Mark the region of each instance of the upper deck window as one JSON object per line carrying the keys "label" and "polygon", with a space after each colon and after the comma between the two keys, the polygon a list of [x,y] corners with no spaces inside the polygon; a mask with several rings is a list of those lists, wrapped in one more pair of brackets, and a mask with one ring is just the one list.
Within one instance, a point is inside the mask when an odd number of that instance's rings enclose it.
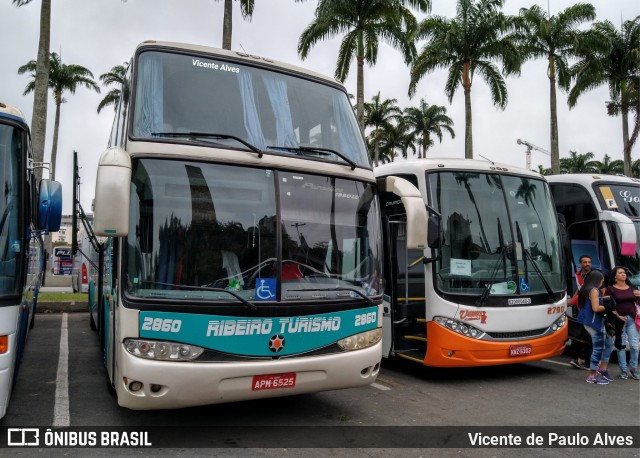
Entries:
{"label": "upper deck window", "polygon": [[622,184],[618,185],[609,184],[605,185],[601,185],[596,188],[596,194],[603,210],[616,210],[631,218],[640,218],[640,186],[626,185]]}
{"label": "upper deck window", "polygon": [[133,136],[163,141],[196,143],[213,147],[246,150],[249,145],[265,152],[293,154],[344,163],[340,156],[344,156],[359,166],[370,167],[369,159],[353,111],[346,94],[336,87],[295,75],[244,65],[235,61],[227,61],[210,56],[148,51],[138,55],[134,100]]}

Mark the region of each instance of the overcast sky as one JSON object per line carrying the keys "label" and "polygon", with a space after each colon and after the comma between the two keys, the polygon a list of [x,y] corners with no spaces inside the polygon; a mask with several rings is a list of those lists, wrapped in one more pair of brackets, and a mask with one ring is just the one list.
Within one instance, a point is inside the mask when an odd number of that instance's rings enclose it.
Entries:
{"label": "overcast sky", "polygon": [[[109,0],[55,0],[52,7],[51,50],[61,54],[63,63],[83,65],[93,72],[95,80],[114,66],[130,59],[137,44],[147,39],[183,42],[218,47],[222,44],[223,1],[210,0]],[[481,156],[524,168],[526,147],[515,143],[519,138],[549,150],[549,88],[545,61],[534,61],[523,65],[521,77],[506,78],[510,101],[504,111],[493,107],[487,85],[479,78],[475,78],[472,93],[474,158]],[[292,0],[257,0],[251,22],[242,19],[237,1],[234,6],[232,49],[295,64],[329,75],[334,74],[340,39],[321,42],[314,47],[304,62],[296,54],[299,35],[312,20],[317,1],[296,3]],[[61,111],[56,178],[64,185],[64,214],[71,212],[73,150],[78,151],[82,178],[81,203],[85,211],[90,211],[98,157],[106,147],[114,112],[110,107],[97,114],[97,105],[108,89],[99,94],[80,86],[74,96],[67,93]],[[375,67],[365,67],[365,102],[380,91],[382,98],[396,98],[401,108],[418,104],[422,97],[430,104],[444,105],[454,122],[455,140],[445,134],[442,144],[436,143],[427,153],[432,157],[464,157],[464,104],[462,90],[458,90],[451,104],[444,94],[446,71],[438,71],[423,77],[412,100],[407,95],[409,72],[398,52],[383,43]],[[566,94],[558,91],[558,116],[560,155],[565,158],[571,150],[580,153],[593,152],[600,161],[606,153],[614,159],[622,159],[622,135],[621,118],[606,115],[605,102],[610,99],[605,86],[584,95],[573,110],[568,110]],[[18,106],[31,122],[33,95],[22,96],[30,76],[17,74],[17,68],[36,57],[39,32],[40,0],[19,8],[12,6],[11,0],[2,0],[0,4],[3,44],[0,48],[0,101]],[[609,20],[617,25],[640,14],[640,0],[594,0],[598,20]],[[555,14],[575,2],[562,1],[506,0],[503,12],[516,15],[520,9],[537,3]],[[455,0],[433,0],[433,14],[451,17],[455,15]],[[52,142],[55,107],[50,96],[45,160],[49,160]],[[550,167],[549,156],[534,151],[531,165]],[[349,93],[356,94],[355,63],[345,84]],[[632,159],[639,159],[639,148],[637,144],[632,153]]]}

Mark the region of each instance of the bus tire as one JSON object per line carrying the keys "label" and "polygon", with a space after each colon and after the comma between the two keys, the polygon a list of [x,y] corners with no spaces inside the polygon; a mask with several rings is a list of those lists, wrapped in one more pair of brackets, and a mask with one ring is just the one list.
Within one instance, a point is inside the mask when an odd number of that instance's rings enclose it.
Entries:
{"label": "bus tire", "polygon": [[93,315],[90,310],[90,329],[93,331],[97,331],[97,327],[95,321],[93,317]]}
{"label": "bus tire", "polygon": [[34,328],[35,324],[35,309],[32,314],[32,316],[29,324],[29,328],[30,330]]}

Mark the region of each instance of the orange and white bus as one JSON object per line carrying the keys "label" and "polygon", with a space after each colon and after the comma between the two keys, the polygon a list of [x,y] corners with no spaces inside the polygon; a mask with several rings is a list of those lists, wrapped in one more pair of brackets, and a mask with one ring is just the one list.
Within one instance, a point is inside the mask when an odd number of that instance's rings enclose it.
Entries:
{"label": "orange and white bus", "polygon": [[537,173],[505,165],[482,161],[434,158],[386,164],[376,168],[375,175],[380,179],[392,176],[404,178],[418,188],[429,211],[429,248],[423,251],[410,250],[405,246],[407,215],[402,202],[394,192],[381,193],[381,212],[383,217],[385,276],[383,356],[399,356],[428,366],[453,367],[497,365],[537,360],[561,354],[567,341],[566,306],[566,282],[563,267],[559,226],[547,182]]}

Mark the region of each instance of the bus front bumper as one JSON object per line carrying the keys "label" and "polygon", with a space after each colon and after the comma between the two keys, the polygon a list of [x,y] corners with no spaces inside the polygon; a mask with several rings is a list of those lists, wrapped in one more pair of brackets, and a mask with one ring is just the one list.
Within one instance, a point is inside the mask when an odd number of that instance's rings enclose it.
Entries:
{"label": "bus front bumper", "polygon": [[[149,360],[134,356],[122,351],[118,360],[118,379],[114,381],[119,405],[135,410],[168,409],[301,394],[305,393],[365,386],[374,382],[379,372],[383,345],[379,343],[366,349],[330,355],[255,362],[236,362],[214,363],[172,362]],[[295,373],[295,385],[286,387],[263,389],[256,389],[256,379],[273,374],[289,374]],[[132,387],[138,388],[134,381],[142,385],[140,389],[132,392]]]}
{"label": "bus front bumper", "polygon": [[[467,367],[512,364],[534,361],[556,356],[563,352],[568,338],[568,326],[567,322],[560,330],[546,336],[526,340],[512,341],[485,341],[463,336],[434,322],[427,322],[427,333],[428,339],[426,356],[424,361],[425,365],[437,367]],[[510,356],[510,349],[515,346],[525,348],[528,353]]]}

